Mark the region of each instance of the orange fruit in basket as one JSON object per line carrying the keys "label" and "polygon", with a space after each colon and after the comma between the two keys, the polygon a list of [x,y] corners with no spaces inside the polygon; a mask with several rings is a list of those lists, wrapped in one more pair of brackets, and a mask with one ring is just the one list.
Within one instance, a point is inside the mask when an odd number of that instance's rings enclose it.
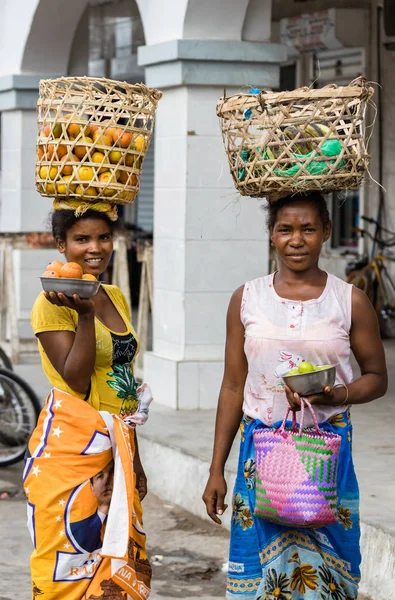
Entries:
{"label": "orange fruit in basket", "polygon": [[[73,154],[71,154],[71,156],[66,155],[61,158],[61,162],[68,162],[72,161],[76,162],[80,162],[79,158],[77,157]],[[66,165],[62,168],[61,173],[62,175],[66,175],[67,176],[72,175],[73,171],[73,166],[71,165]]]}
{"label": "orange fruit in basket", "polygon": [[77,123],[70,123],[67,128],[67,135],[68,133],[69,137],[76,138],[79,134],[81,130],[81,128],[79,124]]}
{"label": "orange fruit in basket", "polygon": [[37,149],[37,158],[38,160],[42,160],[44,156],[44,151],[42,147],[40,145]]}
{"label": "orange fruit in basket", "polygon": [[93,135],[99,128],[99,126],[94,124],[90,124],[90,135],[93,136]]}
{"label": "orange fruit in basket", "polygon": [[114,138],[114,136],[118,130],[116,127],[112,126],[110,127],[104,128],[104,132],[103,130],[104,135],[107,135],[112,137],[110,138]]}
{"label": "orange fruit in basket", "polygon": [[82,277],[83,280],[88,280],[97,281],[97,279],[94,275],[90,274],[84,274]]}
{"label": "orange fruit in basket", "polygon": [[67,278],[73,278],[80,279],[82,278],[83,272],[82,268],[78,263],[70,262],[62,266],[60,270],[60,277]]}
{"label": "orange fruit in basket", "polygon": [[99,128],[94,132],[93,137],[93,141],[98,143],[96,144],[101,145],[102,145],[110,147],[113,145],[113,141],[111,136],[104,133],[102,129]]}
{"label": "orange fruit in basket", "polygon": [[[49,144],[48,147],[48,159],[49,159],[54,156],[59,160],[61,160],[63,156],[67,155],[67,146],[63,144]],[[59,138],[56,138],[55,141],[59,142]]]}
{"label": "orange fruit in basket", "polygon": [[124,185],[128,182],[129,177],[129,173],[128,172],[124,170],[120,170],[119,172],[118,181]]}
{"label": "orange fruit in basket", "polygon": [[127,132],[123,132],[120,138],[118,143],[122,148],[126,148],[130,146],[132,141],[132,136],[131,134]]}
{"label": "orange fruit in basket", "polygon": [[76,156],[80,159],[83,159],[87,153],[88,149],[88,148],[85,144],[92,144],[93,142],[92,138],[88,137],[82,137],[84,138],[80,139],[74,148],[74,152]]}

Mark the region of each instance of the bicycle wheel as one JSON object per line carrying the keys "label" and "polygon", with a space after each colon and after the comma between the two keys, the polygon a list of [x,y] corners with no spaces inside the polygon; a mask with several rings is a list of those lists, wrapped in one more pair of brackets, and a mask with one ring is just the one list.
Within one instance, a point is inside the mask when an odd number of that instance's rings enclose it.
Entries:
{"label": "bicycle wheel", "polygon": [[0,345],[0,368],[2,368],[13,371],[13,366],[11,361],[7,354],[5,352]]}
{"label": "bicycle wheel", "polygon": [[0,467],[8,466],[17,462],[23,459],[29,439],[37,422],[38,416],[41,410],[41,405],[36,395],[30,386],[20,377],[14,373],[4,369],[0,369]]}

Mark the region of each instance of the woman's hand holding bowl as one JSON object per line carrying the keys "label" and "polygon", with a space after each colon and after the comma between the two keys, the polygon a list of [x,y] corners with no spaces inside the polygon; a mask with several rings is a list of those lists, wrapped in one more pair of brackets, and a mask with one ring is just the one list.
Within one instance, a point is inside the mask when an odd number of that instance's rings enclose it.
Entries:
{"label": "woman's hand holding bowl", "polygon": [[80,315],[85,315],[94,314],[95,310],[94,302],[90,299],[81,299],[78,294],[74,294],[71,298],[62,293],[50,292],[44,292],[45,298],[54,305],[62,307],[63,306],[74,310]]}

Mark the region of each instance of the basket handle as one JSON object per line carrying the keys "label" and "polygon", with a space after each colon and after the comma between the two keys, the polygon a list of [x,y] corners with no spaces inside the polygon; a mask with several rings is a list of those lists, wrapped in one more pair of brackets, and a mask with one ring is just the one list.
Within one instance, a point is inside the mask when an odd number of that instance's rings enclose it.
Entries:
{"label": "basket handle", "polygon": [[[301,416],[299,430],[299,435],[301,435],[303,431],[304,420],[305,408],[305,404],[310,412],[312,417],[315,428],[317,434],[321,435],[321,431],[319,427],[317,419],[312,406],[309,401],[305,398],[301,396]],[[287,410],[284,420],[278,431],[279,433],[283,433],[285,430],[285,426],[289,416],[289,415],[292,410],[292,431],[296,433],[297,429],[296,412],[289,407]]]}
{"label": "basket handle", "polygon": [[292,431],[295,432],[297,431],[297,429],[296,412],[289,407],[287,410],[285,417],[282,424],[278,430],[279,433],[283,433],[285,430],[285,426],[291,411],[292,410]]}
{"label": "basket handle", "polygon": [[303,430],[304,420],[305,405],[306,405],[310,412],[315,427],[316,433],[321,435],[321,433],[315,413],[311,404],[306,398],[302,397],[301,398],[301,415],[299,431],[299,435],[301,435]]}

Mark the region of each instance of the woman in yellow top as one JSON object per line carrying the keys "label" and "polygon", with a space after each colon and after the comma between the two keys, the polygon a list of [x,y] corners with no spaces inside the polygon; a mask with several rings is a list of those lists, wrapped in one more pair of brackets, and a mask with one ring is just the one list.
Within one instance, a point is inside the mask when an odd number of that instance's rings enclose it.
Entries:
{"label": "woman in yellow top", "polygon": [[[137,411],[136,385],[132,368],[133,361],[138,351],[138,340],[131,323],[130,310],[120,289],[115,286],[101,284],[98,294],[91,299],[82,299],[75,295],[71,298],[61,293],[41,293],[36,300],[32,310],[31,320],[34,333],[37,337],[44,371],[53,386],[86,401],[96,409],[123,416],[131,415]],[[118,225],[103,213],[88,211],[78,218],[69,210],[55,210],[52,215],[52,232],[60,253],[64,254],[67,261],[78,263],[84,271],[98,277],[107,269],[113,251],[113,236]],[[134,463],[137,489],[141,500],[147,493],[147,483],[136,443]]]}

